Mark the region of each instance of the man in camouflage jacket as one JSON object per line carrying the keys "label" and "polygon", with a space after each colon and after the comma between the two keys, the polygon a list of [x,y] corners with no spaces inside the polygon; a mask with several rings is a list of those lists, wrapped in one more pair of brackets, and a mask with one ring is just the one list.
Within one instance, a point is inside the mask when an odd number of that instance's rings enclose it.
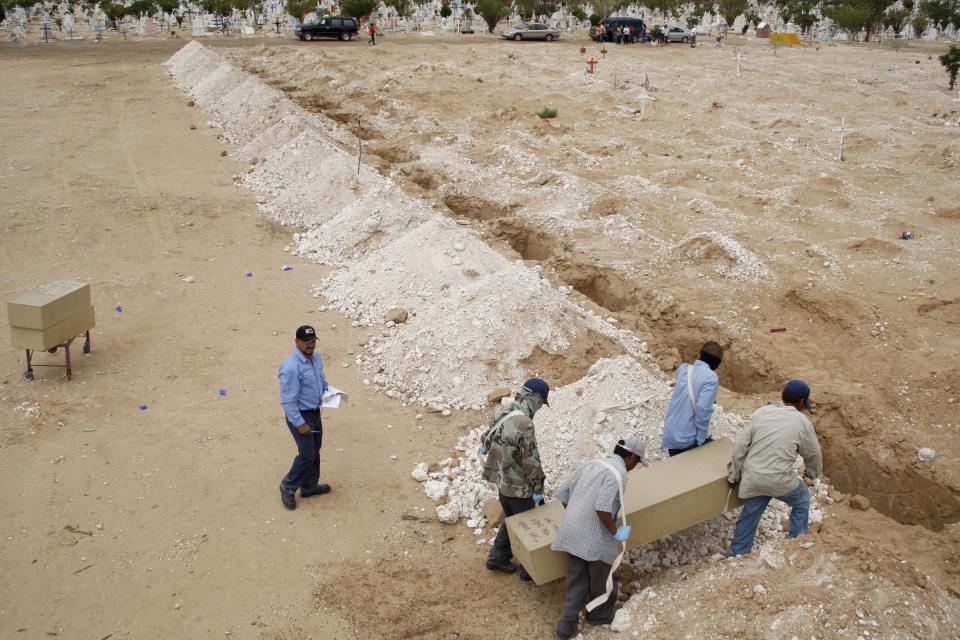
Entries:
{"label": "man in camouflage jacket", "polygon": [[[542,405],[548,405],[549,386],[540,378],[530,378],[516,395],[512,403],[502,404],[495,412],[490,422],[490,426],[482,441],[481,450],[487,453],[482,477],[487,481],[497,485],[500,503],[505,517],[524,512],[543,502],[543,491],[544,475],[536,442],[533,418]],[[516,572],[518,568],[512,562],[512,551],[506,525],[502,523],[486,561],[486,568],[491,571]],[[531,580],[526,571],[521,566],[520,575],[523,580]]]}

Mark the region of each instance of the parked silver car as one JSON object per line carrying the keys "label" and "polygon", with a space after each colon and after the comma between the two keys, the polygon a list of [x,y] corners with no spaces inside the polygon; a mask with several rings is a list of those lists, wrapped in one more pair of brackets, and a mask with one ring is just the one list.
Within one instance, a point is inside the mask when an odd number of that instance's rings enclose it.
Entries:
{"label": "parked silver car", "polygon": [[668,42],[679,42],[686,43],[694,38],[694,33],[688,29],[677,26],[671,26],[665,30],[665,37]]}
{"label": "parked silver car", "polygon": [[504,38],[517,41],[524,40],[542,40],[551,41],[560,37],[561,30],[538,23],[529,23],[521,26],[504,29],[501,34]]}

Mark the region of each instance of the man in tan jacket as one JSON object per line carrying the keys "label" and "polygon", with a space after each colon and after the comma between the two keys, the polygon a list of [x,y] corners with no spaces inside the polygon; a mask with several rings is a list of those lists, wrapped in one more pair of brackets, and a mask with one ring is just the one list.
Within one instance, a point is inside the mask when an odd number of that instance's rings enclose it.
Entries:
{"label": "man in tan jacket", "polygon": [[731,461],[728,465],[728,480],[732,485],[739,481],[738,495],[744,502],[727,557],[750,553],[761,516],[772,498],[776,498],[791,506],[789,539],[808,533],[809,491],[793,469],[798,455],[804,459],[806,475],[816,479],[822,471],[822,454],[813,426],[802,412],[810,408],[810,388],[803,380],[791,380],[784,386],[781,403],[774,403],[761,408],[751,416],[745,429],[737,436]]}

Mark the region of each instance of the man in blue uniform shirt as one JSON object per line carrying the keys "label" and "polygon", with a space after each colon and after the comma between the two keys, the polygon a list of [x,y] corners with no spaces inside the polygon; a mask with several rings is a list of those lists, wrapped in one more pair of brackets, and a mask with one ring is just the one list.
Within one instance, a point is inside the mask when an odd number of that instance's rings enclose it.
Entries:
{"label": "man in blue uniform shirt", "polygon": [[672,397],[666,414],[663,431],[662,446],[672,456],[700,446],[713,440],[709,433],[709,427],[719,389],[719,379],[715,372],[722,362],[723,351],[720,345],[713,341],[704,343],[698,359],[694,364],[679,367]]}
{"label": "man in blue uniform shirt", "polygon": [[322,443],[322,426],[320,414],[322,395],[328,386],[320,356],[315,354],[316,336],[313,327],[303,325],[296,330],[295,349],[279,368],[280,399],[288,427],[299,450],[288,473],[281,482],[280,491],[282,502],[290,511],[296,508],[295,492],[298,488],[302,498],[329,493],[332,488],[327,484],[319,484],[319,454]]}

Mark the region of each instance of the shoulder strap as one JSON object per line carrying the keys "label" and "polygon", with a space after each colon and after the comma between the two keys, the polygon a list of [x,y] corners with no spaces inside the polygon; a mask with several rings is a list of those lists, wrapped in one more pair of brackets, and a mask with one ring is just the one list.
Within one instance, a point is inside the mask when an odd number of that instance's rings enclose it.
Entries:
{"label": "shoulder strap", "polygon": [[696,399],[693,384],[693,374],[694,366],[688,363],[687,368],[687,384],[688,394],[694,413],[696,413]]}
{"label": "shoulder strap", "polygon": [[492,437],[497,431],[501,429],[505,421],[510,418],[516,416],[525,416],[526,414],[519,410],[515,409],[503,416],[487,433],[488,438]]}
{"label": "shoulder strap", "polygon": [[[626,550],[626,541],[621,544],[621,549],[613,564],[609,575],[606,582],[605,593],[597,597],[586,604],[586,610],[589,612],[606,603],[613,591],[613,576],[619,567],[621,563]],[[620,501],[621,524],[626,525],[626,517],[624,500],[623,495],[623,483],[620,473],[610,464],[602,460],[597,460],[598,463],[610,471],[616,479]]]}

